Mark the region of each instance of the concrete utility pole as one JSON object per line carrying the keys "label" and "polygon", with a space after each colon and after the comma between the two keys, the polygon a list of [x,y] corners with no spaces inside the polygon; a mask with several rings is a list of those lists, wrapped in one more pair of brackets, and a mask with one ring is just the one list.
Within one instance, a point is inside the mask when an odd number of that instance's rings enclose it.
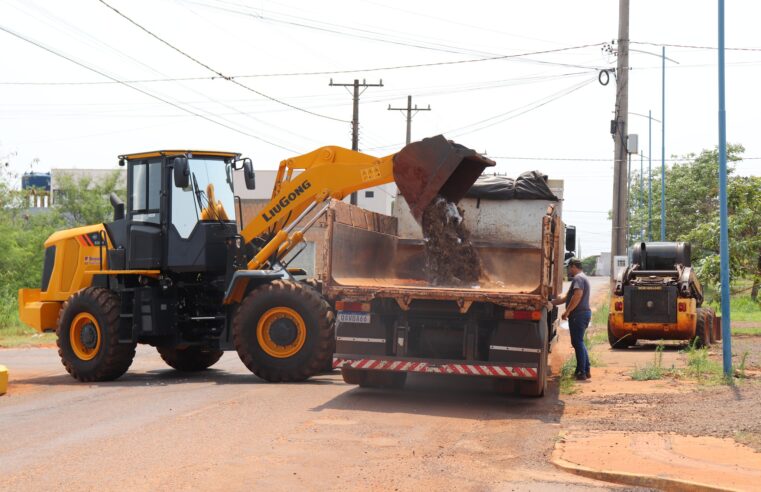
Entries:
{"label": "concrete utility pole", "polygon": [[408,94],[407,101],[407,108],[392,108],[390,104],[389,105],[388,110],[393,111],[406,111],[407,113],[406,119],[407,123],[406,128],[406,144],[409,144],[411,141],[411,127],[412,117],[420,111],[431,111],[430,105],[426,108],[418,108],[416,104],[413,109],[412,104],[412,96]]}
{"label": "concrete utility pole", "polygon": [[[359,139],[358,131],[359,127],[359,96],[369,87],[384,87],[381,79],[378,84],[367,84],[364,79],[361,84],[357,78],[351,83],[334,83],[332,79],[330,80],[329,86],[353,87],[353,106],[352,129],[352,150],[358,151],[359,149],[358,143]],[[357,205],[357,192],[352,192],[350,200],[350,204]],[[360,93],[360,86],[364,89]]]}
{"label": "concrete utility pole", "polygon": [[611,249],[611,281],[616,274],[614,260],[615,256],[625,256],[627,252],[627,206],[628,202],[627,171],[628,90],[629,54],[629,0],[619,0],[619,30],[617,46],[616,93],[615,118],[611,125],[611,132],[614,138],[614,168],[612,228]]}

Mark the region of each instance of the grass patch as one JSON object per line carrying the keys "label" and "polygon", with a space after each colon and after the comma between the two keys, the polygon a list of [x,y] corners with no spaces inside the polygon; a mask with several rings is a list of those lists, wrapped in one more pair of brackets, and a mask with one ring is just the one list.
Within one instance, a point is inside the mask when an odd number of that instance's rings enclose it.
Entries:
{"label": "grass patch", "polygon": [[608,293],[603,301],[592,314],[592,318],[591,323],[592,326],[607,327],[608,318],[609,314],[610,294]]}
{"label": "grass patch", "polygon": [[[761,328],[761,303],[751,299],[749,295],[736,295],[731,297],[730,310],[731,321],[746,322],[758,322]],[[713,301],[708,304],[712,308],[720,315],[721,311],[721,306],[719,301]]]}
{"label": "grass patch", "polygon": [[732,334],[735,335],[758,336],[761,336],[761,326],[757,327],[735,327],[733,326],[731,330]]}
{"label": "grass patch", "polygon": [[3,326],[0,330],[0,347],[5,348],[46,345],[47,344],[55,343],[56,339],[55,333],[39,333],[32,329],[20,323]]}
{"label": "grass patch", "polygon": [[692,341],[684,351],[687,358],[687,365],[686,372],[687,376],[695,378],[699,384],[716,384],[725,382],[722,365],[709,358],[708,349],[704,347],[698,349],[696,341]]}
{"label": "grass patch", "polygon": [[654,361],[640,368],[635,365],[635,368],[631,375],[632,379],[639,381],[658,380],[667,375],[672,375],[676,374],[676,370],[673,366],[669,369],[663,369],[663,354],[664,346],[660,343],[656,349],[654,355]]}
{"label": "grass patch", "polygon": [[559,387],[560,393],[568,395],[576,393],[575,381],[576,357],[572,356],[564,362],[560,372]]}

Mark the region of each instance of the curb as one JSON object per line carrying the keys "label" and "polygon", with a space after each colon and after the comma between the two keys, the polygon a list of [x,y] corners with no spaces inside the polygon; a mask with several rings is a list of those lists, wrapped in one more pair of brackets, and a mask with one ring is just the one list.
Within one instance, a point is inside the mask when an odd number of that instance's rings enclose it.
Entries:
{"label": "curb", "polygon": [[6,367],[0,364],[0,395],[7,393],[8,381],[8,371]]}
{"label": "curb", "polygon": [[647,475],[643,475],[625,472],[618,472],[594,469],[575,464],[567,461],[557,456],[558,450],[556,449],[550,461],[555,466],[567,472],[593,479],[615,483],[665,490],[680,492],[702,492],[735,491],[736,489],[718,487],[692,481]]}

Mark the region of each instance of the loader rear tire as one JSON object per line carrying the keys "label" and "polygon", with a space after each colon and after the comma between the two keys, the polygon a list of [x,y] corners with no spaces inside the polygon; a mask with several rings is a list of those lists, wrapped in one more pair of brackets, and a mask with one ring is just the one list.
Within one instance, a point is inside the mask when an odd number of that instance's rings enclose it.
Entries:
{"label": "loader rear tire", "polygon": [[58,352],[64,367],[76,379],[83,382],[114,380],[124,374],[131,364],[135,354],[136,343],[119,343],[118,334],[120,303],[118,296],[108,289],[90,287],[74,293],[63,305],[60,312],[58,326],[56,331]]}
{"label": "loader rear tire", "polygon": [[182,372],[197,372],[207,369],[216,363],[223,356],[223,351],[199,346],[191,346],[181,349],[174,347],[159,346],[157,349],[162,359],[171,367]]}
{"label": "loader rear tire", "polygon": [[323,370],[331,359],[334,340],[334,316],[327,302],[316,290],[299,282],[284,280],[276,280],[250,291],[241,303],[233,320],[233,342],[241,360],[248,369],[261,378],[271,382],[290,382],[303,381]]}

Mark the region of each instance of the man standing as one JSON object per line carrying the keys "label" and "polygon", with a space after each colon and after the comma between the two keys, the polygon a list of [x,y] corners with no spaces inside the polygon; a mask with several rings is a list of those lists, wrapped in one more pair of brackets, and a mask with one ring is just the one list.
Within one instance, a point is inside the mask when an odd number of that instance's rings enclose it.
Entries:
{"label": "man standing", "polygon": [[571,338],[571,342],[576,354],[576,369],[575,376],[577,380],[586,380],[591,378],[591,373],[588,353],[584,343],[584,335],[591,319],[591,311],[589,303],[590,293],[590,283],[582,269],[582,262],[578,259],[574,258],[569,261],[567,270],[571,283],[569,290],[565,295],[551,301],[553,305],[566,304],[566,308],[561,318],[568,321]]}

